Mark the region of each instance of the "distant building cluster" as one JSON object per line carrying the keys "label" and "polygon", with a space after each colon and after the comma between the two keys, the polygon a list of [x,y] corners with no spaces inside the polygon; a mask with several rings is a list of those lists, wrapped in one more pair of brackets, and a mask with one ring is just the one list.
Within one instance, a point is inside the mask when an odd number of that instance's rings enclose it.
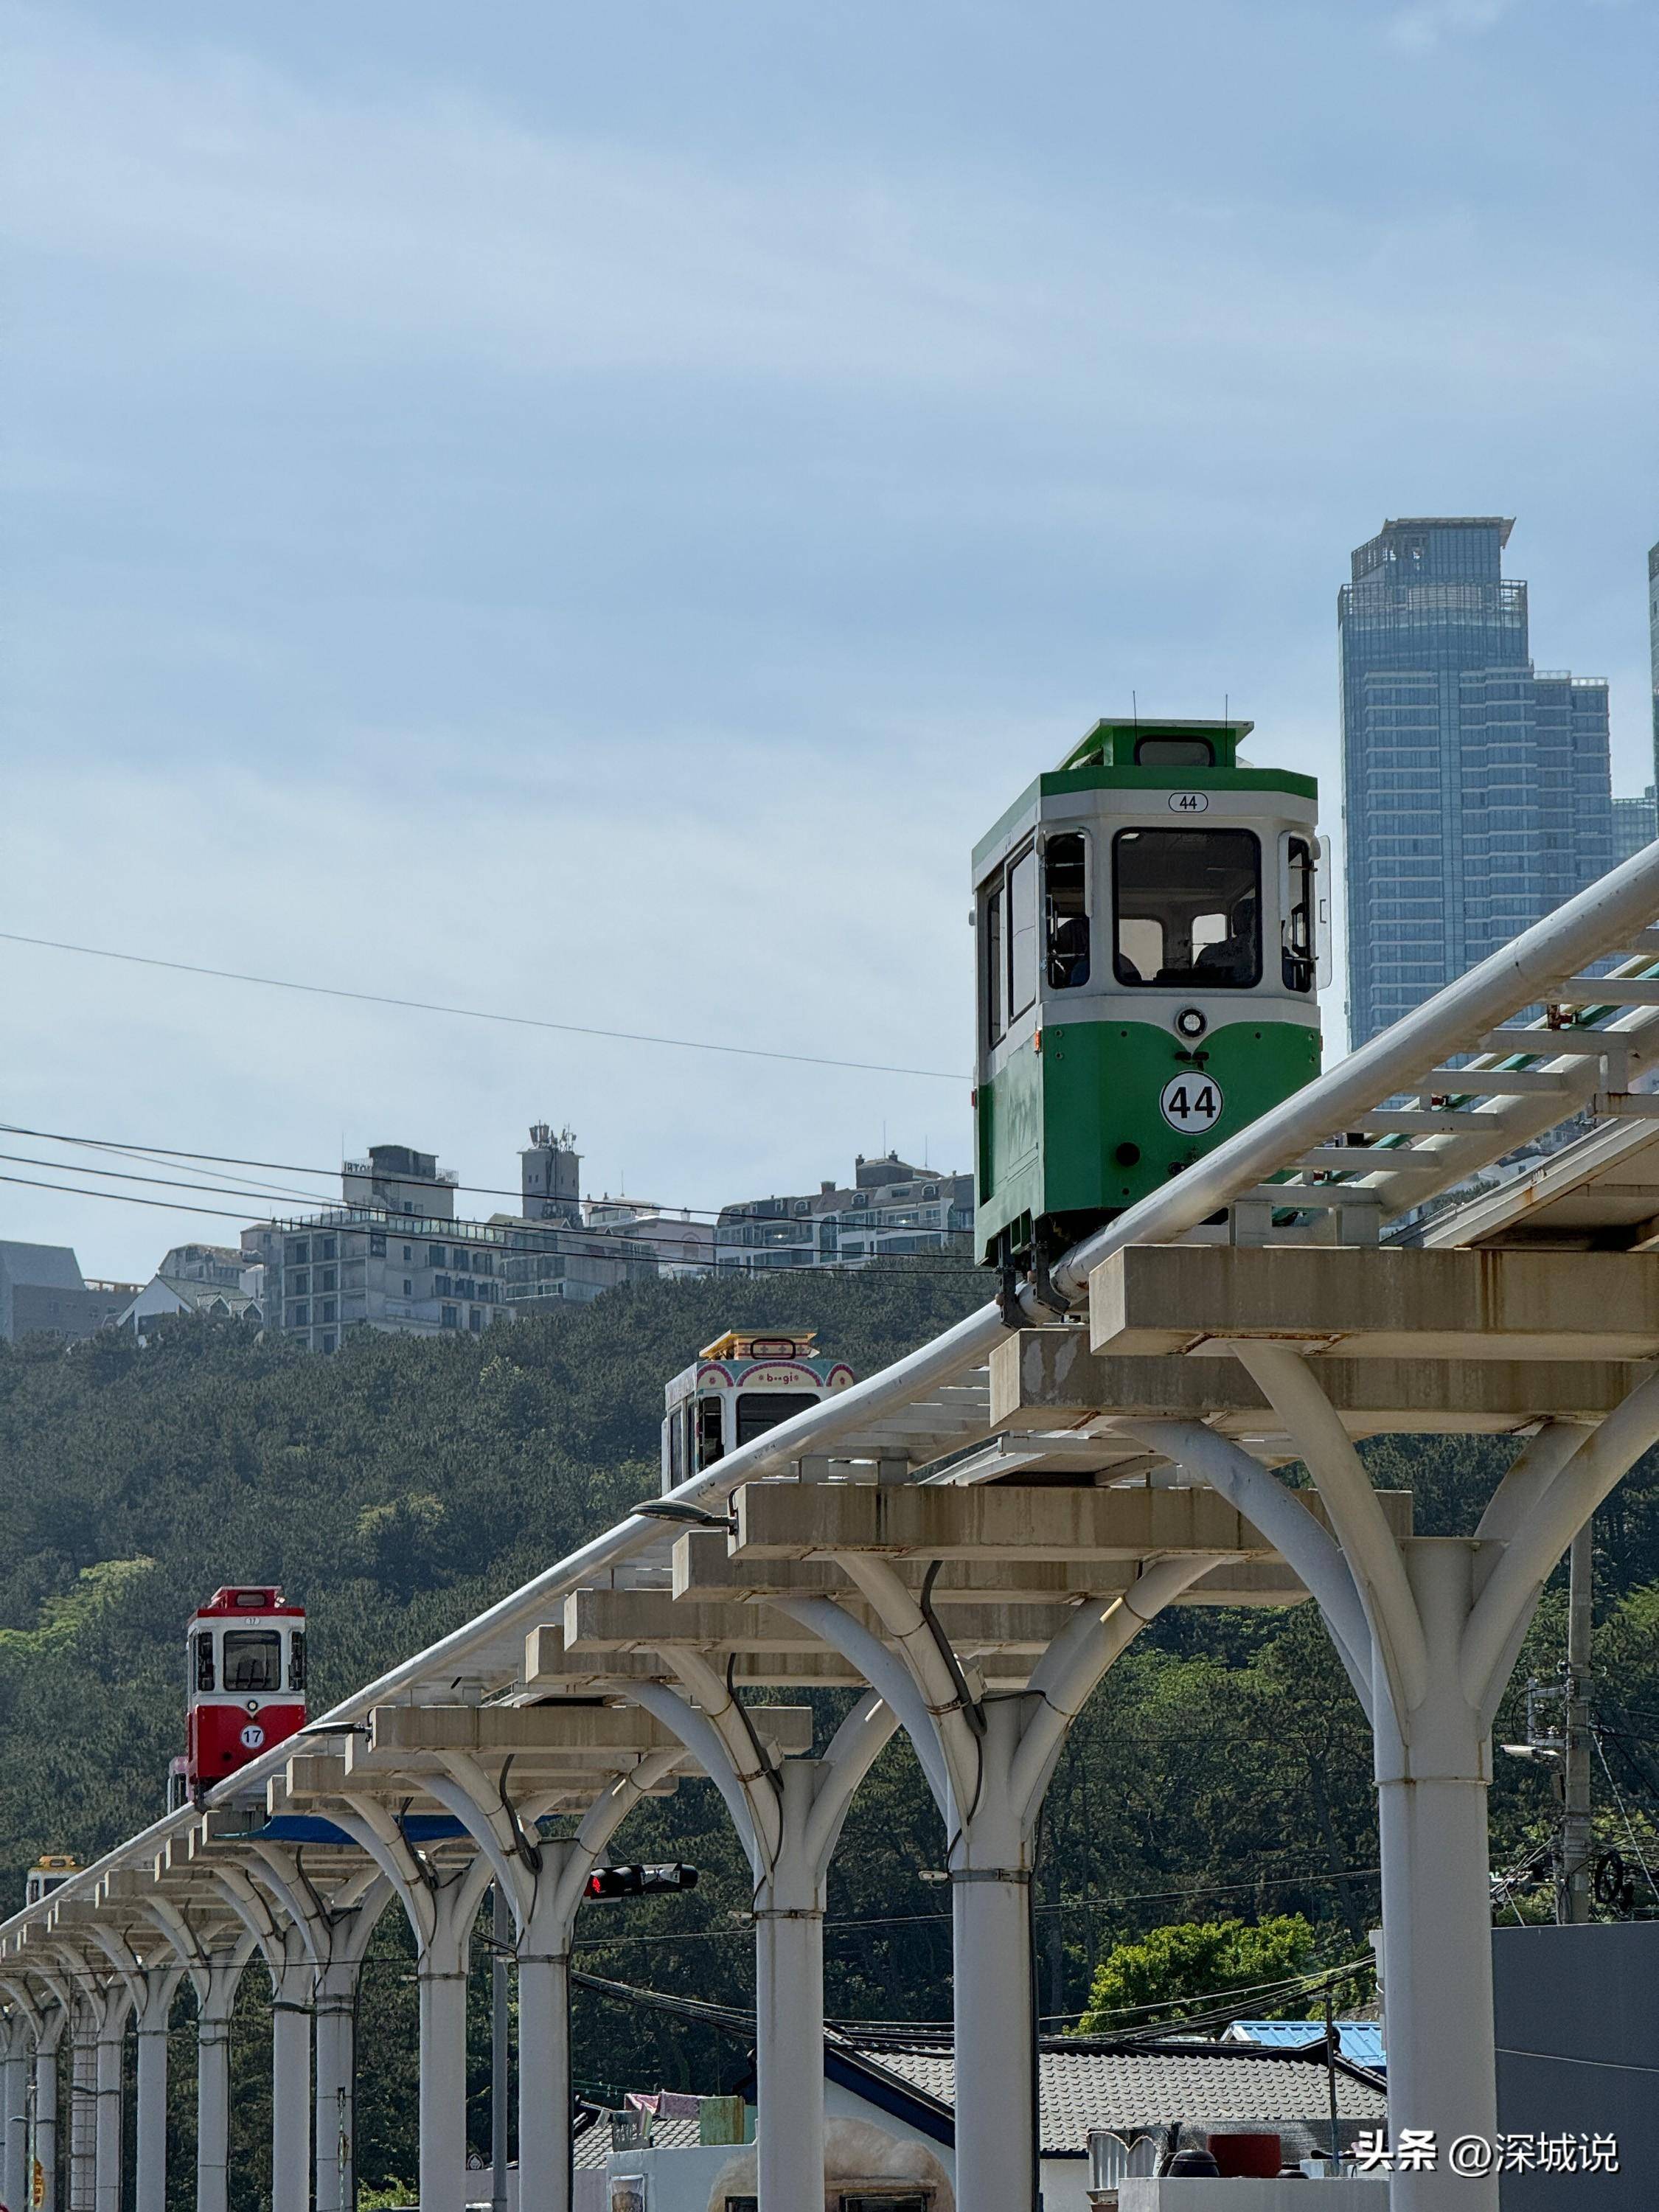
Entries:
{"label": "distant building cluster", "polygon": [[0,1338],[40,1334],[71,1341],[116,1325],[143,1336],[155,1323],[184,1313],[242,1321],[275,1329],[312,1351],[334,1352],[352,1329],[433,1336],[473,1333],[571,1302],[585,1302],[628,1281],[794,1267],[859,1267],[886,1255],[967,1249],[973,1208],[972,1177],[914,1167],[896,1156],[856,1163],[850,1187],[826,1181],[811,1197],[762,1199],[720,1209],[717,1220],[648,1201],[580,1194],[580,1160],[571,1133],[538,1123],[522,1155],[517,1206],[474,1219],[458,1214],[459,1178],[428,1152],[387,1144],[342,1164],[340,1203],[314,1212],[257,1222],[242,1232],[240,1249],[194,1243],[173,1248],[147,1284],[87,1284],[70,1249],[0,1243]]}

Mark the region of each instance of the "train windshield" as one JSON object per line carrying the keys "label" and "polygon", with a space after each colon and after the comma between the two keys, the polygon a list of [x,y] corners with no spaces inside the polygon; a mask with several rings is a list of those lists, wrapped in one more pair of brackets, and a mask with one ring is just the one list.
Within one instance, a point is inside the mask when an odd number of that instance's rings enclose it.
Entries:
{"label": "train windshield", "polygon": [[740,1446],[755,1439],[816,1401],[816,1396],[805,1391],[784,1392],[744,1391],[738,1396],[737,1413],[738,1443]]}
{"label": "train windshield", "polygon": [[1114,842],[1115,975],[1120,985],[1201,989],[1250,988],[1261,980],[1261,932],[1259,839],[1251,831],[1233,829],[1161,830],[1121,830]]}
{"label": "train windshield", "polygon": [[223,1638],[223,1688],[228,1692],[273,1692],[282,1687],[280,1638],[276,1631],[227,1631]]}

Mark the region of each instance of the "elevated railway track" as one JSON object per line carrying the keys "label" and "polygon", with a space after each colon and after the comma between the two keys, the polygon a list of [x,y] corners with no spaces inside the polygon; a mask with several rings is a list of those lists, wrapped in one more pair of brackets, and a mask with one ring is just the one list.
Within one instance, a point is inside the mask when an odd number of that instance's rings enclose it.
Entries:
{"label": "elevated railway track", "polygon": [[[1031,2212],[1030,1893],[1036,1814],[1073,1719],[1141,1627],[1166,1606],[1316,1602],[1373,1727],[1381,1817],[1393,2124],[1452,2135],[1495,2131],[1485,1801],[1492,1717],[1542,1585],[1583,1519],[1659,1431],[1659,848],[1651,848],[1064,1255],[911,1356],[794,1416],[627,1517],[483,1613],[0,1926],[0,2049],[6,2094],[5,2201],[26,2202],[31,2155],[55,2185],[57,2045],[70,2039],[98,2122],[70,2166],[70,2212],[120,2212],[119,2046],[137,2021],[137,2212],[162,2212],[165,2015],[182,1977],[198,2002],[198,2212],[223,2212],[227,2021],[239,1978],[257,1963],[277,2012],[274,2212],[344,2211],[351,2201],[349,1989],[368,1929],[394,1904],[413,1929],[421,1988],[421,2204],[459,2212],[465,2196],[464,1969],[473,1916],[492,1883],[509,1903],[520,1980],[520,2202],[566,2212],[569,2203],[568,1948],[585,1878],[634,1804],[696,1771],[720,1788],[755,1875],[762,2208],[794,2212],[822,2185],[823,1884],[852,1793],[895,1731],[908,1735],[939,1808],[955,1922],[957,2202],[963,2212]],[[1517,1456],[1474,1530],[1431,1540],[1413,1534],[1410,1500],[1372,1490],[1354,1442],[1392,1431],[1514,1436]],[[745,1686],[855,1688],[850,1716],[816,1754],[806,1707],[744,1702]],[[1496,2186],[1438,2172],[1395,2176],[1395,2205],[1492,2212]],[[537,1839],[537,1820],[573,1815],[568,1839]]]}

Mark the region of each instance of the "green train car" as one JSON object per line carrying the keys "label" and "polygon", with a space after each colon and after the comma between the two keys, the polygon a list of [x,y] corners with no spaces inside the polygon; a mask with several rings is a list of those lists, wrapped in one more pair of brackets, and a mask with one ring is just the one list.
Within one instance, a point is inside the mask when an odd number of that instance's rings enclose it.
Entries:
{"label": "green train car", "polygon": [[977,1250],[985,1261],[1042,1271],[1049,1259],[1166,1182],[1318,1073],[1321,1051],[1317,992],[1328,957],[1328,849],[1316,833],[1316,783],[1308,776],[1239,761],[1249,720],[1153,722],[1103,720],[1053,772],[1040,775],[974,849],[978,981],[976,1086]]}

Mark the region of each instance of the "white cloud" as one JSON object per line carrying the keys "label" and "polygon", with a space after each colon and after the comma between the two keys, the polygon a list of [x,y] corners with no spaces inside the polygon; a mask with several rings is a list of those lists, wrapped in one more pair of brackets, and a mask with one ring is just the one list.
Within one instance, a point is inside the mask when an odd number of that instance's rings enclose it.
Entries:
{"label": "white cloud", "polygon": [[1419,0],[1419,3],[1396,9],[1387,19],[1388,35],[1392,44],[1409,52],[1433,51],[1449,39],[1480,35],[1493,28],[1515,7],[1517,0]]}

